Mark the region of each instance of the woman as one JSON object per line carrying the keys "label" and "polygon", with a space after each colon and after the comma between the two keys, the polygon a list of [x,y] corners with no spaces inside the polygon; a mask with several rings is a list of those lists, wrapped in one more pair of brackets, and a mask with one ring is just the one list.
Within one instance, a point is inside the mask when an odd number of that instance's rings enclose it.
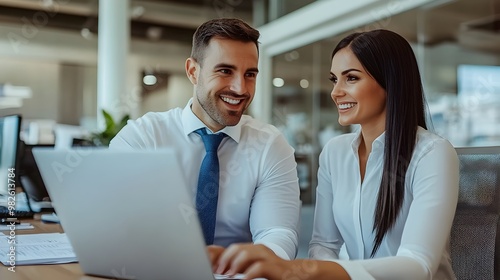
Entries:
{"label": "woman", "polygon": [[[449,237],[458,197],[458,160],[454,149],[449,142],[426,130],[424,97],[417,63],[413,52],[407,41],[396,33],[385,30],[376,30],[368,32],[351,34],[342,40],[333,51],[330,78],[334,86],[330,96],[338,107],[340,125],[360,124],[359,131],[332,138],[320,154],[316,205],[313,234],[309,250],[310,260],[285,261],[275,256],[268,248],[245,245],[230,246],[215,262],[217,272],[244,272],[247,278],[262,277],[270,279],[399,279],[455,279],[448,252]],[[342,244],[346,249],[349,260],[339,260],[339,254]]]}

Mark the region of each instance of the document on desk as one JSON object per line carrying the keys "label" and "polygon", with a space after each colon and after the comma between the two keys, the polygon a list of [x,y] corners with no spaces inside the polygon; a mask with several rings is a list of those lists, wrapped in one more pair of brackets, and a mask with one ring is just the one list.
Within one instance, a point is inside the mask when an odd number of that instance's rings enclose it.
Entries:
{"label": "document on desk", "polygon": [[5,265],[11,265],[12,260],[17,265],[46,264],[52,264],[76,262],[78,260],[65,233],[49,233],[47,234],[27,234],[5,235],[0,235],[0,261]]}

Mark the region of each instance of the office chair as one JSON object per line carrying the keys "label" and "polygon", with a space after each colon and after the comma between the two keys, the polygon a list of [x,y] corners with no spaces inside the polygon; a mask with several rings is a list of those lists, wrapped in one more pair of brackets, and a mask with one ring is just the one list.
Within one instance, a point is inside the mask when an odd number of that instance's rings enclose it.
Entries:
{"label": "office chair", "polygon": [[500,146],[493,147],[478,147],[456,148],[460,164],[459,200],[451,232],[450,249],[453,268],[458,280],[487,280],[500,279]]}

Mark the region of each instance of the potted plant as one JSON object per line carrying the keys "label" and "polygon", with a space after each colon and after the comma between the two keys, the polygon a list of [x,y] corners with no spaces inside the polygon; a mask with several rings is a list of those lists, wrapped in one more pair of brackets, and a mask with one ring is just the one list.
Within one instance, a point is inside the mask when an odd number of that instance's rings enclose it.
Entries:
{"label": "potted plant", "polygon": [[106,110],[102,109],[101,112],[104,118],[106,126],[104,130],[98,133],[91,134],[91,141],[94,145],[99,146],[108,146],[111,140],[126,124],[130,117],[127,113],[120,121],[116,122],[110,114]]}

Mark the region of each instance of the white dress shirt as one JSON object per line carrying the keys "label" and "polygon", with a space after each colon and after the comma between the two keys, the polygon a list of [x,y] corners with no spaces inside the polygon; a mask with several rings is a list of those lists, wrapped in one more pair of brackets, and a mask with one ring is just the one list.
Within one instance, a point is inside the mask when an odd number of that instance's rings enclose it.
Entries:
{"label": "white dress shirt", "polygon": [[[449,237],[458,197],[459,166],[457,156],[452,144],[420,127],[417,132],[417,142],[405,178],[404,202],[394,227],[385,236],[374,258],[370,258],[375,236],[373,229],[374,216],[383,167],[385,132],[372,143],[372,150],[367,161],[364,180],[361,182],[358,157],[358,149],[360,141],[360,132],[342,135],[330,140],[321,153],[319,163],[317,195],[313,234],[309,249],[310,258],[336,261],[345,269],[352,279],[455,279],[449,255]],[[339,251],[344,242],[349,260],[339,260]]]}
{"label": "white dress shirt", "polygon": [[[279,256],[285,259],[293,259],[296,255],[298,243],[298,228],[300,205],[298,180],[293,148],[286,141],[280,132],[273,126],[260,122],[244,114],[237,126],[228,126],[220,131],[228,135],[219,146],[218,154],[220,167],[219,193],[214,244],[220,245],[225,247],[233,243],[252,242],[265,245],[271,249]],[[160,149],[166,147],[174,147],[178,152],[178,157],[183,168],[185,179],[192,193],[194,205],[200,167],[206,152],[201,136],[193,131],[206,126],[191,111],[191,99],[184,109],[178,108],[159,113],[149,113],[134,121],[129,121],[110,143],[110,149],[132,148],[137,149]],[[165,187],[174,187],[166,182]],[[212,132],[207,128],[208,134]]]}

